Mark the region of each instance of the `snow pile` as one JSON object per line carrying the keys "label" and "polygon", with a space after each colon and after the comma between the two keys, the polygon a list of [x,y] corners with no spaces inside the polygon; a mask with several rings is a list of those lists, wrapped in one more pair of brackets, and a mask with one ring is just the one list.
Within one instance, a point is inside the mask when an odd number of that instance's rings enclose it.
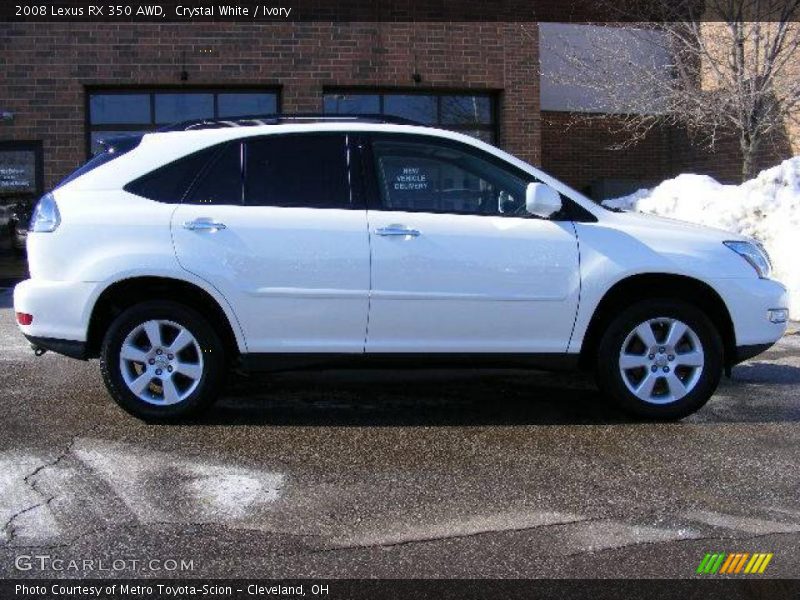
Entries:
{"label": "snow pile", "polygon": [[740,185],[723,185],[708,176],[685,174],[663,182],[654,189],[644,189],[627,196],[602,202],[605,206],[654,214],[727,230],[755,238],[765,246],[772,259],[775,278],[787,285],[791,294],[790,314],[793,319],[800,320],[800,221],[800,156],[796,156],[775,167],[763,171],[755,178]]}

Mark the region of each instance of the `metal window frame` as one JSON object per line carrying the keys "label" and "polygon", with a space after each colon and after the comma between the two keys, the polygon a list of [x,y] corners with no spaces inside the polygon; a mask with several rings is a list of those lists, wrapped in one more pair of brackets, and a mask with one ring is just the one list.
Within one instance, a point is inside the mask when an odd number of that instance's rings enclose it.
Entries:
{"label": "metal window frame", "polygon": [[[87,158],[91,158],[91,138],[93,132],[112,130],[124,132],[135,132],[154,131],[163,125],[156,124],[155,109],[155,99],[157,94],[165,93],[170,94],[195,94],[202,93],[211,94],[213,98],[213,118],[218,118],[219,110],[218,94],[234,93],[248,93],[271,94],[275,96],[276,102],[276,112],[281,112],[282,94],[282,87],[277,85],[255,86],[248,84],[176,86],[171,85],[157,86],[84,86],[84,113],[85,149]],[[115,124],[111,123],[95,124],[91,123],[90,103],[92,95],[138,95],[149,95],[150,111],[150,122],[134,124]]]}
{"label": "metal window frame", "polygon": [[[495,145],[500,145],[499,107],[501,90],[493,89],[429,87],[427,88],[344,86],[324,86],[322,92],[322,112],[325,113],[324,99],[326,95],[337,94],[372,96],[378,96],[379,106],[379,114],[385,114],[385,96],[390,95],[406,95],[433,96],[436,100],[436,121],[432,126],[457,132],[463,133],[471,131],[486,131],[491,134]],[[442,99],[446,96],[476,96],[489,98],[490,104],[490,123],[486,124],[462,125],[458,124],[446,124],[442,122]]]}

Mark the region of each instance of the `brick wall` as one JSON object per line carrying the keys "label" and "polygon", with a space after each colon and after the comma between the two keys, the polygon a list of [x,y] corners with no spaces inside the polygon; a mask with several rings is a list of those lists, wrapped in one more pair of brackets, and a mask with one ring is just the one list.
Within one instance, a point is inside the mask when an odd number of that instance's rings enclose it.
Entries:
{"label": "brick wall", "polygon": [[[85,86],[170,85],[197,86],[235,84],[254,86],[280,86],[283,112],[319,112],[322,108],[322,91],[325,86],[373,86],[407,88],[415,87],[410,75],[416,69],[422,76],[421,89],[499,90],[500,145],[519,156],[536,163],[540,161],[538,80],[532,75],[538,62],[535,27],[524,37],[513,23],[298,23],[98,24],[4,23],[0,27],[0,109],[15,113],[13,123],[0,123],[0,140],[43,140],[45,185],[51,186],[85,159]],[[189,79],[184,85],[179,80],[184,52]]]}
{"label": "brick wall", "polygon": [[669,134],[663,131],[653,131],[638,146],[617,150],[609,149],[623,140],[622,136],[612,134],[604,123],[597,121],[586,121],[574,122],[570,113],[546,111],[542,113],[542,168],[577,189],[582,190],[602,179],[622,179],[639,181],[643,183],[660,181],[669,170]]}
{"label": "brick wall", "polygon": [[[654,131],[640,145],[616,152],[608,149],[616,139],[599,123],[568,127],[569,114],[539,111],[537,27],[495,23],[311,23],[77,24],[3,23],[0,28],[0,109],[15,113],[13,123],[0,123],[0,140],[43,140],[45,184],[48,188],[85,159],[85,90],[87,86],[203,86],[236,85],[280,87],[283,112],[320,112],[323,87],[355,86],[435,90],[498,90],[499,145],[580,189],[607,178],[655,182],[685,171],[707,173],[727,182],[738,180],[740,159],[735,140],[727,140],[713,154],[695,145],[680,131]],[[791,148],[778,137],[763,150],[762,167],[791,155]],[[189,80],[182,84],[179,79],[184,53]],[[415,70],[423,76],[419,86],[410,77]]]}

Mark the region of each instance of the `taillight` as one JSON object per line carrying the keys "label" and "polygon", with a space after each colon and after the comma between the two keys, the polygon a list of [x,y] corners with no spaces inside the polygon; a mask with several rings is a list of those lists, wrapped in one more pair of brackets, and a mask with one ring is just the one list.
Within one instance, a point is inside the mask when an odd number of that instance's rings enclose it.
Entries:
{"label": "taillight", "polygon": [[33,315],[26,313],[16,312],[16,319],[19,325],[27,326],[32,324],[33,319]]}
{"label": "taillight", "polygon": [[28,229],[29,232],[53,232],[60,225],[60,214],[55,200],[51,194],[47,192],[38,202],[33,212]]}

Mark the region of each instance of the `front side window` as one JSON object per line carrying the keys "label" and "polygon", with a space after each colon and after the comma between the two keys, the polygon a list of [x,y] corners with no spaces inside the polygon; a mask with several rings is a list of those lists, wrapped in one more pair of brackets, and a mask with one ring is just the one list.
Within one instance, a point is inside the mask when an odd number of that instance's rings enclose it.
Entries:
{"label": "front side window", "polygon": [[381,207],[385,210],[484,215],[527,216],[525,208],[525,191],[528,181],[510,169],[506,169],[475,151],[435,140],[379,139],[373,142],[373,154]]}

